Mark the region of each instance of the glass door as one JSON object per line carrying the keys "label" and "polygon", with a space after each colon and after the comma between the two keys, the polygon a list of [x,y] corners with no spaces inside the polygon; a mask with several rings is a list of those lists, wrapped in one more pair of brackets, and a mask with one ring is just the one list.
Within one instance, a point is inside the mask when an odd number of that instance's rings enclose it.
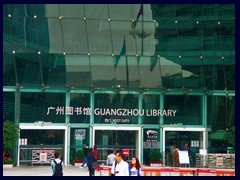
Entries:
{"label": "glass door", "polygon": [[190,166],[193,167],[195,167],[196,163],[196,154],[199,153],[199,149],[203,149],[203,132],[199,131],[184,131],[168,130],[170,131],[165,131],[165,162],[166,166],[173,166],[173,162],[172,155],[174,148],[174,146],[178,147],[181,151],[187,150],[189,155]]}
{"label": "glass door", "polygon": [[[64,160],[64,152],[65,134],[65,130],[61,130],[49,129],[45,130],[35,129],[24,129],[20,131],[19,147],[20,146],[19,160],[19,164],[22,165],[35,165],[33,164],[40,165],[46,164],[48,165],[50,164],[52,159],[54,159],[54,152],[57,151],[59,152],[62,160]],[[44,156],[46,158],[40,158]]]}
{"label": "glass door", "polygon": [[99,155],[99,161],[105,164],[105,163],[107,159],[107,155],[110,154],[111,151],[117,150],[121,150],[126,149],[129,151],[129,155],[126,156],[127,160],[131,160],[132,156],[135,156],[136,150],[136,141],[137,131],[116,130],[96,130],[95,133],[95,145],[97,146]]}

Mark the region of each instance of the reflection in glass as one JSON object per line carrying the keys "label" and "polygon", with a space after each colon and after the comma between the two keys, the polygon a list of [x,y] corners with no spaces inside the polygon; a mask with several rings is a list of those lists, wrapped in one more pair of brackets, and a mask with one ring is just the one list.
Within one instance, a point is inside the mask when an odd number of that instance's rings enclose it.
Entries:
{"label": "reflection in glass", "polygon": [[180,61],[178,58],[170,57],[160,57],[160,63],[162,79],[162,86],[165,88],[181,88],[182,86],[182,73],[184,74],[183,76],[189,76],[190,72],[186,71],[182,72],[182,66],[181,68]]}
{"label": "reflection in glass", "polygon": [[[91,111],[89,110],[88,112],[88,110],[90,107],[90,94],[86,94],[72,93],[70,95],[70,107],[74,108],[73,109],[73,113],[74,114],[70,115],[70,123],[89,123],[90,121],[90,117]],[[88,113],[89,111],[90,113],[90,114]]]}
{"label": "reflection in glass", "polygon": [[[34,23],[35,27],[36,30],[32,32],[33,34],[31,35],[36,36],[37,40],[36,45],[36,51],[47,52],[51,52],[53,48],[55,50],[52,52],[62,52],[62,49],[59,47],[53,47],[52,37],[57,36],[59,37],[59,33],[61,31],[57,28],[60,28],[60,25],[58,19],[44,18],[36,18],[38,19],[34,19],[35,25]],[[54,33],[52,32],[51,31],[54,25],[54,29],[55,27]],[[30,30],[31,28],[33,26],[30,26]],[[54,36],[49,36],[50,34]],[[61,41],[59,40],[58,40],[59,42]],[[59,39],[61,38],[57,38]],[[62,42],[61,43],[62,45]]]}
{"label": "reflection in glass", "polygon": [[64,123],[65,121],[65,110],[64,112],[65,106],[65,94],[61,93],[33,93],[35,92],[28,93],[22,92],[21,95],[21,107],[20,112],[21,110],[20,118],[20,122],[23,123],[32,123],[40,121],[56,123]]}
{"label": "reflection in glass", "polygon": [[11,25],[13,37],[12,39],[14,42],[19,44],[20,49],[23,48],[23,50],[26,46],[26,34],[24,24],[24,22],[26,22],[27,17],[21,17],[13,16],[12,21],[12,27]]}
{"label": "reflection in glass", "polygon": [[[95,96],[95,100],[94,105],[95,103],[95,107],[94,109],[96,110],[94,118],[94,122],[97,123],[102,123],[109,124],[107,123],[114,124],[134,124],[138,122],[138,114],[134,114],[133,112],[134,109],[138,109],[138,95],[136,94],[121,94],[118,93],[114,94],[96,94]],[[109,114],[108,110],[106,109],[109,109],[111,114]],[[115,112],[111,112],[111,109],[115,110],[113,111]],[[114,114],[116,111],[116,115]],[[121,109],[118,111],[116,110]]]}
{"label": "reflection in glass", "polygon": [[13,92],[3,92],[3,117],[3,121],[6,120],[8,120],[14,122],[15,118],[15,93]]}
{"label": "reflection in glass", "polygon": [[[88,46],[86,33],[86,29],[84,20],[76,19],[63,19],[62,22],[63,40],[65,51],[66,53],[83,54],[87,54],[88,52]],[[74,28],[73,29],[72,24],[74,24]]]}
{"label": "reflection in glass", "polygon": [[55,53],[63,53],[63,47],[62,28],[60,24],[60,20],[58,19],[52,18],[48,18],[48,22],[47,20],[48,26],[48,31],[46,32],[46,36],[45,38],[49,39],[49,48],[48,52],[47,50],[44,52]]}
{"label": "reflection in glass", "polygon": [[114,86],[115,82],[115,75],[113,63],[113,57],[111,56],[96,56],[92,55],[94,56],[90,56],[91,67],[92,73],[92,77],[93,85],[96,87],[100,87],[107,88],[105,87],[111,88]]}
{"label": "reflection in glass", "polygon": [[[136,39],[134,34],[132,34],[131,25],[132,27],[132,22],[130,21],[111,21],[110,24],[112,37],[113,47],[113,51],[115,55],[122,55],[120,56],[127,55],[134,55],[134,57],[137,53]],[[121,51],[124,47],[124,41],[125,43],[125,51]],[[125,53],[120,53],[123,52]]]}
{"label": "reflection in glass", "polygon": [[182,67],[183,73],[182,77],[183,79],[183,87],[186,88],[203,88],[204,84],[203,80],[203,75],[201,59],[198,57],[183,57],[181,60]]}
{"label": "reflection in glass", "polygon": [[20,134],[21,139],[23,139],[27,138],[27,145],[58,145],[63,146],[64,142],[64,130],[22,130],[21,129]]}
{"label": "reflection in glass", "polygon": [[145,124],[159,124],[160,116],[149,116],[147,112],[148,111],[150,112],[152,110],[159,110],[160,106],[159,105],[160,99],[159,95],[145,94],[143,94],[143,108],[145,113],[143,117],[142,118],[142,122]]}
{"label": "reflection in glass", "polygon": [[43,83],[51,88],[51,87],[66,88],[66,69],[65,60],[65,56],[61,55],[53,54],[43,54],[43,52],[40,56],[40,59],[42,64],[43,82]]}
{"label": "reflection in glass", "polygon": [[[4,48],[14,52],[27,53],[49,53],[49,57],[65,53],[77,55],[102,55],[114,57],[113,66],[116,65],[115,61],[120,61],[115,69],[111,69],[107,71],[116,82],[115,86],[119,85],[123,87],[135,88],[144,87],[152,89],[158,88],[162,84],[162,88],[201,88],[221,90],[227,89],[234,90],[234,66],[235,32],[235,9],[234,5],[216,5],[190,4],[186,5],[178,4],[174,5],[160,4],[62,4],[9,4],[4,6],[3,12]],[[150,73],[145,70],[138,71],[145,66],[138,67],[135,58],[127,57],[125,55],[137,57],[138,64],[140,59],[145,59],[152,56]],[[158,59],[160,55],[160,64],[158,80],[154,80],[155,85],[146,81],[140,83],[140,75],[143,79],[143,74],[150,77],[155,77],[157,69]],[[46,69],[51,71],[43,59],[43,83],[46,84],[48,78]],[[200,55],[204,63],[202,67],[198,64]],[[89,79],[83,86],[91,86]],[[66,86],[65,79],[56,81],[61,81],[62,85]],[[178,59],[179,55],[182,55],[182,60]],[[111,81],[107,87],[113,86]],[[95,78],[90,81],[92,81],[96,84]],[[224,60],[220,58],[224,55]],[[90,58],[90,65],[96,62],[92,63]],[[55,61],[51,60],[50,64]],[[91,71],[95,71],[94,67]],[[63,68],[61,72],[65,72]]]}
{"label": "reflection in glass", "polygon": [[89,19],[108,19],[109,17],[108,13],[108,9],[107,4],[99,4],[95,5],[89,4],[83,4],[86,15],[86,18]]}
{"label": "reflection in glass", "polygon": [[220,57],[216,57],[212,56],[213,57],[208,57],[204,58],[204,59],[203,63],[204,67],[203,71],[204,69],[205,86],[207,89],[211,89],[211,90],[215,89],[222,90],[224,89],[226,84],[225,83],[224,71],[223,66],[223,62],[221,58]]}
{"label": "reflection in glass", "polygon": [[224,62],[225,66],[224,68],[226,75],[226,81],[227,89],[230,90],[235,90],[235,75],[236,77],[235,70],[236,72],[235,67],[235,60],[233,56],[228,57],[230,58],[224,58]]}
{"label": "reflection in glass", "polygon": [[[109,4],[109,12],[111,20],[127,20],[132,21],[130,20],[134,19],[132,11],[132,4]],[[121,17],[120,15],[121,13]]]}
{"label": "reflection in glass", "polygon": [[116,83],[117,85],[121,85],[122,87],[133,88],[139,88],[140,86],[139,66],[139,63],[138,65],[139,60],[140,59],[135,56],[121,56],[121,57],[118,64],[116,68]]}
{"label": "reflection in glass", "polygon": [[[8,52],[4,52],[3,55],[3,86],[15,86],[16,84],[16,74],[14,64],[14,56],[11,52],[7,53]],[[5,51],[5,50],[6,49],[2,50]]]}
{"label": "reflection in glass", "polygon": [[235,145],[235,97],[229,96],[231,97],[221,96],[207,96],[207,124],[209,129],[210,129],[208,138],[208,142],[209,140],[212,146],[207,149],[212,153],[226,153],[227,151],[227,147],[234,147]]}
{"label": "reflection in glass", "polygon": [[66,68],[67,84],[68,86],[76,88],[85,87],[90,87],[91,85],[91,74],[89,60],[89,56],[73,55],[67,55],[65,56],[66,62]]}
{"label": "reflection in glass", "polygon": [[64,18],[79,18],[77,19],[81,18],[81,20],[84,16],[84,11],[83,6],[85,5],[81,4],[60,4],[58,5],[60,9],[60,15]]}
{"label": "reflection in glass", "polygon": [[[146,57],[142,56],[144,57],[140,57],[139,66],[140,73],[141,85],[142,88],[146,87],[149,88],[161,88],[161,77],[159,67],[159,58],[155,57]],[[153,59],[157,59],[155,60],[157,61],[155,67],[152,69],[151,70],[152,65],[152,61]]]}
{"label": "reflection in glass", "polygon": [[[60,7],[59,6],[61,5],[57,4],[45,4],[44,6],[44,10],[46,11],[41,12],[40,10],[38,15],[37,13],[37,16],[40,16],[51,17],[49,18],[54,17],[59,18],[60,14],[59,16],[59,9]],[[43,13],[44,12],[46,13]]]}
{"label": "reflection in glass", "polygon": [[88,36],[89,50],[91,54],[107,54],[111,55],[112,53],[112,45],[110,33],[109,22],[106,20],[87,20],[86,22],[87,28],[86,26]]}
{"label": "reflection in glass", "polygon": [[202,105],[201,96],[190,95],[186,96],[182,95],[166,95],[164,98],[164,109],[176,110],[176,112],[175,116],[165,116],[164,119],[164,124],[173,124],[192,125],[202,125]]}
{"label": "reflection in glass", "polygon": [[145,22],[139,21],[136,26],[133,32],[132,31],[132,36],[136,39],[137,49],[137,54],[141,55],[142,56],[150,56],[154,55],[156,47],[158,43],[156,42],[158,42],[155,38],[155,31],[156,29],[155,24],[152,20],[152,22]]}
{"label": "reflection in glass", "polygon": [[18,76],[18,82],[19,84],[24,86],[25,87],[41,87],[41,77],[40,72],[39,57],[37,53],[17,53],[15,57],[16,61],[16,68]]}

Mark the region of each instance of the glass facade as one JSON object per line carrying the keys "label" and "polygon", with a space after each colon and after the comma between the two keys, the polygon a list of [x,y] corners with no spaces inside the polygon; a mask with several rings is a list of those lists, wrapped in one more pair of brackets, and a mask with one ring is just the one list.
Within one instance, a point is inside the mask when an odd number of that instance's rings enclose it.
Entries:
{"label": "glass facade", "polygon": [[21,110],[20,122],[23,123],[33,123],[39,121],[45,121],[55,123],[65,123],[65,94],[63,93],[23,93],[22,91],[21,96],[21,107],[20,112]]}
{"label": "glass facade", "polygon": [[96,94],[94,98],[95,98],[94,117],[94,123],[113,124],[134,124],[138,123],[138,117],[139,113],[138,108],[138,95],[136,94]]}
{"label": "glass facade", "polygon": [[82,111],[86,111],[86,109],[90,107],[90,94],[85,93],[79,94],[81,93],[71,93],[70,96],[70,107],[73,109],[71,114],[69,114],[70,118],[70,123],[89,123],[90,121],[90,115]]}
{"label": "glass facade", "polygon": [[203,125],[202,119],[202,109],[201,104],[202,106],[201,97],[202,96],[197,96],[187,95],[189,96],[183,95],[166,95],[165,98],[165,109],[173,109],[177,110],[177,115],[175,116],[168,116],[165,118],[164,119],[164,124],[175,124],[180,123],[184,125]]}
{"label": "glass facade", "polygon": [[3,92],[3,119],[4,121],[7,120],[14,122],[15,116],[14,118],[15,110],[15,93],[11,92]]}
{"label": "glass facade", "polygon": [[[235,143],[230,142],[227,138],[231,129],[235,127],[235,4],[229,4],[59,4],[3,4],[3,117],[14,122],[24,129],[21,133],[27,138],[31,136],[32,131],[40,132],[46,125],[49,131],[60,128],[59,140],[64,150],[64,161],[68,164],[72,163],[75,152],[84,147],[84,143],[100,146],[103,139],[108,135],[110,144],[115,147],[113,137],[119,141],[119,145],[128,147],[131,143],[134,154],[138,156],[142,163],[148,164],[148,155],[152,147],[165,155],[168,143],[172,143],[168,136],[171,132],[176,131],[179,137],[176,143],[180,146],[184,141],[191,144],[192,140],[202,140],[197,148],[208,149],[209,152],[224,152],[229,146],[234,147]],[[149,129],[157,132],[156,139],[147,139],[146,134]],[[219,139],[212,138],[221,130],[227,135]],[[75,138],[79,132],[84,133],[84,138]],[[117,139],[124,135],[125,139],[130,137],[127,142]],[[189,138],[181,139],[186,134]],[[17,162],[17,151],[14,158]],[[186,133],[181,132],[184,127]],[[201,138],[204,133],[205,139]]]}

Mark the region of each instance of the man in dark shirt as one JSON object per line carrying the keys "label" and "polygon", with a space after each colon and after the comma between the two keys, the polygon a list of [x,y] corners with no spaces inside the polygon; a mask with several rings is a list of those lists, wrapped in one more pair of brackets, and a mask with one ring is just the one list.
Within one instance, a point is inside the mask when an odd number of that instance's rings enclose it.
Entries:
{"label": "man in dark shirt", "polygon": [[81,167],[80,165],[80,168],[83,168],[87,161],[87,157],[89,150],[89,144],[86,144],[84,149],[83,147],[84,155],[84,161]]}

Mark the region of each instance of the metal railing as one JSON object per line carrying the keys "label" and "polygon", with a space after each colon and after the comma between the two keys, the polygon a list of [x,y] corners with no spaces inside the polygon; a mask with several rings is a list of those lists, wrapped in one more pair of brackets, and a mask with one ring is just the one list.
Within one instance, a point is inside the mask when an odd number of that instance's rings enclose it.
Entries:
{"label": "metal railing", "polygon": [[200,155],[198,152],[196,155],[196,167],[199,168],[209,168],[226,169],[235,169],[235,154],[208,154],[204,156],[205,155]]}
{"label": "metal railing", "polygon": [[[25,146],[21,146],[20,149],[20,155],[19,164],[22,165],[32,165],[36,164],[41,165],[50,165],[52,159],[53,160],[54,158],[54,154],[55,150],[61,151],[64,149],[60,147],[48,148],[49,147],[38,148],[40,147]],[[47,156],[46,161],[41,161],[41,160],[39,156],[41,155],[37,152],[35,151],[39,151],[46,152],[47,154]]]}

